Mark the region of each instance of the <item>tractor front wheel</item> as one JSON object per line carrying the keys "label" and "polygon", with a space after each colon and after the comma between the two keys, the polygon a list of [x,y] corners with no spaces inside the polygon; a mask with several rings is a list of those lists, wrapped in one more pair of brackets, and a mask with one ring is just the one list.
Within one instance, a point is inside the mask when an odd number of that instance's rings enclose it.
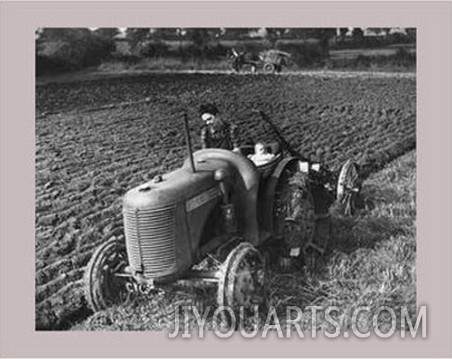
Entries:
{"label": "tractor front wheel", "polygon": [[96,249],[86,268],[84,281],[85,287],[86,299],[91,309],[95,312],[104,310],[111,306],[125,301],[130,294],[127,290],[127,283],[132,281],[131,277],[124,272],[127,265],[127,257],[124,239],[113,236]]}
{"label": "tractor front wheel", "polygon": [[219,307],[225,307],[222,312],[223,316],[229,324],[233,321],[231,317],[233,314],[237,324],[239,322],[241,307],[244,315],[248,314],[255,309],[255,307],[261,308],[265,306],[266,298],[265,290],[266,268],[265,260],[259,250],[249,243],[242,242],[230,252],[222,266],[218,285],[217,300]]}
{"label": "tractor front wheel", "polygon": [[304,248],[313,242],[315,236],[316,224],[316,211],[314,199],[310,186],[308,175],[298,171],[294,168],[289,167],[284,170],[279,179],[275,195],[274,217],[276,233],[283,239],[287,249],[281,260],[281,266],[285,267],[289,265],[291,257],[303,257],[304,252]]}

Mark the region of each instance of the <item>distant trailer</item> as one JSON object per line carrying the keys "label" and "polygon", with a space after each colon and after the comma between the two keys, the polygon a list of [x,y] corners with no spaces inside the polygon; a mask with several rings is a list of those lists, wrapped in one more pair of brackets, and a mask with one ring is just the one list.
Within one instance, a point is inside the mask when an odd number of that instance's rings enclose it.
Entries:
{"label": "distant trailer", "polygon": [[239,53],[233,49],[232,49],[229,57],[231,61],[231,65],[234,71],[239,72],[242,70],[245,65],[250,65],[253,73],[258,69],[262,69],[264,72],[271,73],[280,73],[285,65],[286,66],[291,55],[286,52],[274,49],[263,51],[255,58],[251,55],[246,52]]}

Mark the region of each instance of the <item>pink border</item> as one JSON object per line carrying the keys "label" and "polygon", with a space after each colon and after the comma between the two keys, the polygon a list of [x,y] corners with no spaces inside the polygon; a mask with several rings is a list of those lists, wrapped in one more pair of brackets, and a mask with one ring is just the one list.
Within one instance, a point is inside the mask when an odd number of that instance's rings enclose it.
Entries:
{"label": "pink border", "polygon": [[[288,356],[404,356],[417,357],[424,356],[447,357],[451,355],[451,304],[450,187],[451,51],[451,2],[445,2],[212,2],[3,2],[1,16],[1,156],[1,314],[2,356],[89,357],[190,356],[196,357],[231,356],[249,357]],[[418,28],[418,244],[418,305],[428,304],[428,338],[383,340],[375,337],[363,340],[355,338],[330,340],[324,338],[299,340],[294,338],[282,340],[275,338],[247,340],[237,336],[226,340],[211,337],[195,340],[171,340],[163,333],[135,333],[35,332],[34,327],[34,69],[34,32],[37,27],[116,26],[244,26],[291,26],[295,27],[354,26],[398,26]]]}

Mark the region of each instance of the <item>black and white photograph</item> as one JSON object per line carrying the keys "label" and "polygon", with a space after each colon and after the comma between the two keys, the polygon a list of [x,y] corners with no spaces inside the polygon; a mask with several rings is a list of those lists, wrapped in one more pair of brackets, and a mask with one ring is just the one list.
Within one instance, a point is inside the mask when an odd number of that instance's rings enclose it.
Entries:
{"label": "black and white photograph", "polygon": [[170,337],[200,336],[209,331],[222,338],[232,335],[294,337],[322,335],[365,338],[372,333],[384,338],[403,331],[421,337],[426,314],[416,301],[416,105],[416,28],[396,27],[363,27],[137,28],[60,28],[44,27],[36,29],[35,208],[35,323],[37,331],[166,331]]}

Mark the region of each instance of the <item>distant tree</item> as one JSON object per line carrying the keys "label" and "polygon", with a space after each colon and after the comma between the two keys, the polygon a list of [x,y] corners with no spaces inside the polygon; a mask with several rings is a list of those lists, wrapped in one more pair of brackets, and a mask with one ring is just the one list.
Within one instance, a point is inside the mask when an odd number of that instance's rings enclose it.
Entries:
{"label": "distant tree", "polygon": [[93,31],[93,34],[103,39],[108,40],[114,40],[115,37],[120,34],[120,32],[118,28],[98,28]]}
{"label": "distant tree", "polygon": [[222,28],[208,28],[206,29],[209,35],[210,40],[217,40],[221,38],[224,33],[224,29]]}
{"label": "distant tree", "polygon": [[[325,57],[329,57],[329,48],[331,39],[335,38],[337,33],[336,28],[291,28],[289,29],[279,28],[276,38],[287,37],[294,39],[297,39],[305,41],[310,40],[317,40],[317,51],[321,56]],[[312,43],[310,46],[312,47]]]}
{"label": "distant tree", "polygon": [[357,41],[362,41],[364,37],[364,30],[363,32],[362,28],[353,28],[352,33],[352,37]]}
{"label": "distant tree", "polygon": [[317,38],[319,39],[319,45],[324,55],[324,56],[328,57],[329,55],[329,46],[330,40],[336,36],[336,29],[334,28],[319,28],[315,33]]}
{"label": "distant tree", "polygon": [[387,36],[388,36],[391,30],[391,28],[389,27],[385,27],[387,28],[381,28],[384,35]]}
{"label": "distant tree", "polygon": [[211,37],[211,33],[208,29],[204,28],[186,28],[184,37],[192,43],[193,55],[197,56],[204,59]]}
{"label": "distant tree", "polygon": [[156,40],[163,41],[168,40],[166,41],[173,40],[178,40],[179,38],[179,28],[156,28],[151,30],[150,35],[151,38]]}
{"label": "distant tree", "polygon": [[265,28],[265,34],[266,32],[265,38],[269,43],[271,47],[275,47],[276,46],[276,42],[281,38],[284,33],[286,29],[282,28]]}
{"label": "distant tree", "polygon": [[383,33],[383,28],[377,28],[369,27],[371,28],[367,28],[367,31],[374,33],[376,35],[381,35],[379,34]]}
{"label": "distant tree", "polygon": [[343,27],[339,29],[340,36],[341,42],[345,42],[345,39],[347,34],[349,30],[349,28],[345,27],[345,28]]}
{"label": "distant tree", "polygon": [[95,35],[92,31],[86,28],[43,28],[40,32],[39,40],[36,47],[37,67],[42,63],[63,69],[72,70],[99,64],[110,56],[114,50],[114,45],[111,41],[107,41],[99,36]]}
{"label": "distant tree", "polygon": [[131,52],[136,54],[139,50],[140,46],[144,43],[144,41],[148,40],[150,36],[150,28],[127,28],[126,31],[126,39],[128,39],[130,43]]}
{"label": "distant tree", "polygon": [[186,29],[186,33],[185,37],[191,41],[192,41],[193,45],[197,47],[201,47],[207,45],[209,40],[210,40],[210,36],[209,31],[205,28],[188,28],[190,29]]}
{"label": "distant tree", "polygon": [[392,28],[383,28],[385,27],[377,28],[373,28],[371,27],[366,29],[368,30],[375,33],[377,35],[379,35],[388,36],[391,29]]}
{"label": "distant tree", "polygon": [[41,39],[44,41],[82,41],[88,38],[92,35],[92,31],[87,28],[43,28],[41,32]]}
{"label": "distant tree", "polygon": [[224,32],[222,36],[222,37],[237,40],[246,38],[250,36],[250,33],[257,30],[256,28],[248,28],[242,27],[244,28],[223,28]]}
{"label": "distant tree", "polygon": [[330,40],[336,36],[336,28],[299,28],[295,29],[291,29],[290,31],[293,37],[304,40],[313,39],[317,40],[320,51],[325,55],[323,56],[328,56],[329,52],[329,46]]}
{"label": "distant tree", "polygon": [[416,28],[406,28],[405,31],[410,41],[415,42],[416,42],[417,37],[417,33]]}
{"label": "distant tree", "polygon": [[301,39],[303,38],[302,34],[304,34],[298,30],[300,30],[300,28],[287,28],[289,29],[285,29],[285,36],[291,39]]}
{"label": "distant tree", "polygon": [[116,49],[116,44],[115,40],[116,36],[120,34],[120,32],[118,28],[99,28],[93,31],[93,35],[98,38],[99,42],[103,44],[102,46],[107,47],[110,49],[110,54],[114,52]]}

